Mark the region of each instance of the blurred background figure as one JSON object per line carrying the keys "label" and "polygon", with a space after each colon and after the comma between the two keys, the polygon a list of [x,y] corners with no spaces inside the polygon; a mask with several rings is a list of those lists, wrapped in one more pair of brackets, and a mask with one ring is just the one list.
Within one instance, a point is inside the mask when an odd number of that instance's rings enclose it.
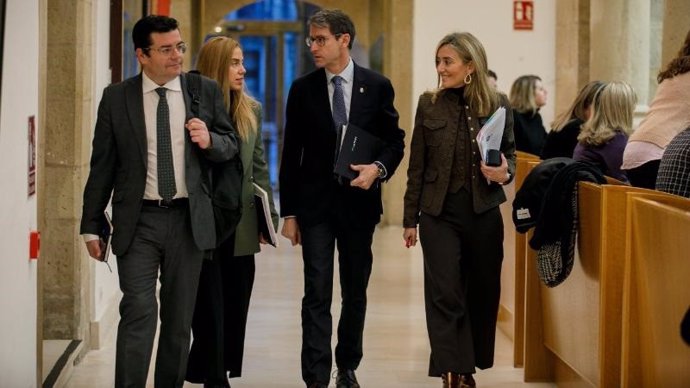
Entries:
{"label": "blurred background figure", "polygon": [[626,172],[632,186],[654,189],[660,161],[665,148],[674,137],[690,125],[690,31],[688,31],[683,45],[678,54],[657,77],[659,84],[654,98],[645,117],[630,138],[623,157],[623,168]]}
{"label": "blurred background figure", "polygon": [[215,37],[206,42],[199,52],[197,69],[203,75],[216,80],[221,88],[226,108],[241,140],[240,154],[243,167],[242,196],[242,215],[234,235],[230,236],[215,252],[213,260],[204,260],[192,327],[194,338],[189,356],[186,380],[196,383],[203,383],[205,387],[229,387],[228,377],[241,377],[247,316],[255,275],[255,254],[260,251],[260,243],[265,245],[267,237],[260,234],[254,195],[254,182],[268,193],[271,214],[274,227],[278,227],[278,215],[274,207],[266,160],[265,160],[261,128],[262,118],[262,106],[245,92],[245,74],[243,51],[237,41],[228,37]]}
{"label": "blurred background figure", "polygon": [[592,116],[592,103],[596,93],[600,91],[605,84],[603,81],[591,81],[581,89],[570,107],[553,121],[551,129],[546,138],[544,146],[541,153],[541,159],[547,159],[557,157],[565,157],[572,158],[574,150],[578,142],[577,138],[580,132],[581,126]]}
{"label": "blurred background figure", "polygon": [[679,134],[669,143],[664,152],[660,162],[656,184],[656,189],[665,192],[681,196],[690,198],[690,127]]}
{"label": "blurred background figure", "polygon": [[497,82],[497,75],[493,70],[489,69],[488,68],[487,75],[487,83],[493,88],[497,90],[498,89]]}
{"label": "blurred background figure", "polygon": [[545,105],[547,101],[547,93],[542,84],[541,78],[535,75],[524,75],[516,79],[512,85],[510,92],[510,103],[513,108],[515,144],[517,150],[540,156],[546,137],[546,132],[539,109]]}
{"label": "blurred background figure", "polygon": [[573,156],[574,160],[589,162],[600,168],[603,174],[627,183],[627,177],[621,169],[623,154],[628,136],[632,129],[633,114],[637,98],[635,92],[631,86],[624,82],[617,81],[606,84],[595,97],[593,113],[591,117],[582,127]]}

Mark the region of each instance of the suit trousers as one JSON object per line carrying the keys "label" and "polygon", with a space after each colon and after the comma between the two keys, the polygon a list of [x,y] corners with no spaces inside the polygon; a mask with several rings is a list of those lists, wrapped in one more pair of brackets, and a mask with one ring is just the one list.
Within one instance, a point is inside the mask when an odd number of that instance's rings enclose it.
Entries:
{"label": "suit trousers", "polygon": [[422,212],[420,220],[420,239],[424,255],[425,302],[427,325],[431,348],[429,376],[439,376],[445,372],[464,373],[475,373],[475,366],[484,369],[493,366],[495,334],[500,292],[500,276],[503,257],[503,222],[498,206],[480,214],[474,214],[471,194],[464,187],[456,193],[447,193],[442,213],[437,217]]}
{"label": "suit trousers", "polygon": [[334,261],[334,249],[337,244],[342,303],[341,314],[338,325],[338,341],[335,351],[336,365],[342,369],[356,369],[362,357],[362,342],[367,300],[366,291],[372,268],[372,257],[371,245],[375,225],[355,227],[347,223],[345,215],[331,217],[328,221],[308,226],[300,226],[302,236],[305,288],[305,294],[302,301],[302,321],[303,337],[301,357],[303,378],[306,383],[319,382],[325,384],[330,380],[332,361],[331,345],[332,325],[331,306],[333,291]]}
{"label": "suit trousers", "polygon": [[187,371],[187,380],[196,383],[205,383],[228,387],[227,372],[233,377],[241,376],[248,311],[255,277],[255,255],[241,256],[233,256],[235,235],[228,238],[214,253],[214,260],[204,260],[192,327],[193,341],[190,352]]}
{"label": "suit trousers", "polygon": [[169,208],[148,207],[144,206],[141,211],[132,242],[126,254],[118,257],[118,269],[120,284],[123,295],[120,305],[120,319],[117,336],[115,388],[145,388],[159,314],[159,308],[156,296],[157,281],[160,273],[160,330],[155,368],[155,388],[182,387],[189,348],[191,323],[199,278],[204,252],[198,249],[192,236],[191,224],[188,206]]}

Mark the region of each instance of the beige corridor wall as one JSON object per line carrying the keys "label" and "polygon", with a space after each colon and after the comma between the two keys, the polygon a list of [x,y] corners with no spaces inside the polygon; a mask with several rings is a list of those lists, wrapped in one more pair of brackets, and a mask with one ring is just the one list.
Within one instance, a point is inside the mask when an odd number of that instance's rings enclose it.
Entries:
{"label": "beige corridor wall", "polygon": [[499,89],[508,94],[513,81],[519,76],[525,74],[535,74],[541,77],[549,95],[549,100],[541,112],[544,122],[549,124],[554,114],[555,76],[555,35],[556,5],[554,1],[534,1],[534,31],[513,31],[513,2],[502,0],[486,0],[481,2],[468,0],[415,0],[413,21],[413,88],[414,100],[413,109],[416,109],[417,98],[424,91],[436,86],[437,80],[434,65],[434,59],[436,44],[445,34],[456,31],[467,31],[475,35],[483,44],[487,52],[489,67],[497,73]]}

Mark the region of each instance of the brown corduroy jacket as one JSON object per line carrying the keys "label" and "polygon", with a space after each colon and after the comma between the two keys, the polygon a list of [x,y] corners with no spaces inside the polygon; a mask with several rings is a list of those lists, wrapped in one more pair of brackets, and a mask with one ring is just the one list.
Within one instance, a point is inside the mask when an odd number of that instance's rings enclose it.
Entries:
{"label": "brown corduroy jacket", "polygon": [[[403,227],[414,227],[418,224],[420,211],[437,217],[441,213],[450,182],[456,143],[460,138],[457,131],[463,131],[471,137],[471,164],[464,161],[459,161],[462,167],[471,166],[471,171],[463,171],[464,174],[471,174],[471,189],[473,200],[473,209],[477,214],[498,206],[507,200],[501,186],[495,182],[489,183],[480,170],[480,155],[475,137],[487,117],[477,117],[476,113],[470,111],[468,106],[459,103],[459,94],[447,91],[440,91],[436,101],[432,102],[432,93],[425,93],[420,96],[411,143],[407,188],[404,200],[404,210]],[[515,147],[513,129],[513,117],[507,97],[501,93],[500,105],[506,107],[506,122],[501,143],[501,151],[507,159],[511,181],[515,171]],[[466,120],[460,120],[461,109],[467,110]]]}

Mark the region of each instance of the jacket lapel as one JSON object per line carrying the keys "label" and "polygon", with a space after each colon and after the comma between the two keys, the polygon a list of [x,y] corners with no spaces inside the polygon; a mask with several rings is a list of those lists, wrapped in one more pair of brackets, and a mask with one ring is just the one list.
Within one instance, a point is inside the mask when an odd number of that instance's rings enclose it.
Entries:
{"label": "jacket lapel", "polygon": [[125,88],[125,99],[127,112],[130,119],[130,123],[139,147],[140,154],[145,165],[147,164],[147,140],[144,112],[142,80],[141,72],[137,77],[128,82]]}
{"label": "jacket lapel", "polygon": [[313,95],[304,97],[312,98],[312,106],[315,112],[324,112],[318,115],[325,113],[322,121],[330,123],[329,128],[334,129],[332,111],[329,101],[328,86],[328,80],[324,69],[320,69],[316,76],[311,80],[314,86],[313,90],[317,91]]}
{"label": "jacket lapel", "polygon": [[354,70],[352,90],[350,105],[350,112],[348,117],[350,122],[352,122],[351,118],[359,116],[360,110],[362,106],[364,101],[367,97],[367,88],[365,76],[360,67],[354,62]]}

